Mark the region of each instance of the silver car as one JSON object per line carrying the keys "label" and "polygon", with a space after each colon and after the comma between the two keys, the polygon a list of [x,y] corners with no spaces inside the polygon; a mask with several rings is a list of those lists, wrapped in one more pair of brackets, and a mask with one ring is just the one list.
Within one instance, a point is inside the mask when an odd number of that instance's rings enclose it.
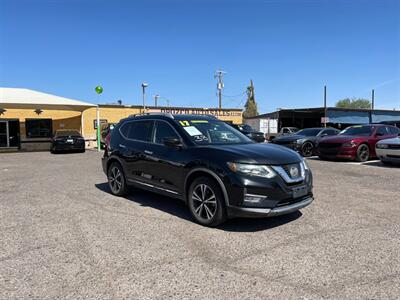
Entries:
{"label": "silver car", "polygon": [[385,164],[398,163],[400,164],[400,136],[398,137],[389,139],[385,139],[380,141],[376,144],[376,153],[378,158]]}

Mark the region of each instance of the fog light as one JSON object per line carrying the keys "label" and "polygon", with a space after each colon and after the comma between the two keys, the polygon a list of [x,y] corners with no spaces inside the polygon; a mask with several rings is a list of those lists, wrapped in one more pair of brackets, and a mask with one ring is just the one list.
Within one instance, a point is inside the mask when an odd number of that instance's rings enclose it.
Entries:
{"label": "fog light", "polygon": [[249,194],[245,194],[244,198],[244,202],[247,203],[256,204],[254,203],[259,203],[265,199],[267,198],[267,196],[259,195]]}

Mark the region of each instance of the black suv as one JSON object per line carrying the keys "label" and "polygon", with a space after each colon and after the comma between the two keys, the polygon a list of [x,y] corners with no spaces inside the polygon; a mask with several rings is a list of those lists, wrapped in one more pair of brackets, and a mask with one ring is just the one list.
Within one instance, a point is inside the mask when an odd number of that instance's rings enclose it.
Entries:
{"label": "black suv", "polygon": [[244,124],[239,125],[235,124],[228,124],[245,135],[251,139],[259,143],[265,142],[265,138],[264,133],[260,132],[258,132],[251,127],[250,125]]}
{"label": "black suv", "polygon": [[306,206],[313,201],[312,186],[312,174],[306,162],[296,152],[280,146],[256,143],[227,124],[213,117],[194,115],[148,114],[126,118],[120,121],[111,133],[110,142],[102,159],[103,169],[107,176],[110,189],[114,195],[121,196],[126,194],[130,185],[181,199],[187,204],[195,220],[202,225],[215,226],[223,222],[229,217],[267,217],[290,213]]}

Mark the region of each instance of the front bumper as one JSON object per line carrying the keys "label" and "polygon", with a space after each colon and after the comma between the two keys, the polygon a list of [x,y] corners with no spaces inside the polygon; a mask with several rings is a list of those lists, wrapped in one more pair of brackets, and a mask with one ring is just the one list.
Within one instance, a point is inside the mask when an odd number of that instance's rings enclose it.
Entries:
{"label": "front bumper", "polygon": [[378,158],[382,160],[387,161],[400,162],[400,149],[388,149],[376,148],[376,153]]}
{"label": "front bumper", "polygon": [[312,196],[307,196],[300,201],[289,205],[272,208],[254,208],[244,207],[232,206],[228,206],[227,210],[230,217],[245,217],[249,218],[266,217],[270,217],[288,214],[299,210],[309,205],[314,200]]}
{"label": "front bumper", "polygon": [[69,151],[80,150],[84,150],[85,148],[85,143],[83,142],[81,143],[54,143],[52,146],[52,150],[57,151]]}
{"label": "front bumper", "polygon": [[356,155],[356,151],[357,147],[351,147],[347,148],[343,147],[338,147],[340,148],[327,148],[329,149],[322,148],[318,148],[317,153],[320,156],[333,159],[335,158],[338,159],[347,159],[351,160],[355,159]]}

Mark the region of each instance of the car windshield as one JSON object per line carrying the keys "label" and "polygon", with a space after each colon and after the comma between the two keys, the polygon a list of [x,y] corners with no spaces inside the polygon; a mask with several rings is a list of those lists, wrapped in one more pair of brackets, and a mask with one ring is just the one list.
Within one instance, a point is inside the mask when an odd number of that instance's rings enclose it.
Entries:
{"label": "car windshield", "polygon": [[290,131],[294,132],[298,132],[300,130],[298,128],[294,127],[289,127]]}
{"label": "car windshield", "polygon": [[249,132],[253,132],[255,131],[251,126],[247,125],[242,125],[241,127],[243,131]]}
{"label": "car windshield", "polygon": [[78,131],[74,130],[64,130],[60,131],[56,131],[55,137],[56,135],[56,137],[73,136],[80,136],[80,133]]}
{"label": "car windshield", "polygon": [[242,144],[253,143],[253,141],[229,125],[221,121],[216,120],[194,119],[190,119],[186,120],[177,120],[177,123],[181,126],[192,141],[197,144],[202,145],[210,145],[233,144]]}
{"label": "car windshield", "polygon": [[365,126],[359,125],[361,126],[352,126],[345,129],[338,134],[341,135],[346,135],[363,136],[369,136],[372,134],[373,128],[372,126]]}
{"label": "car windshield", "polygon": [[320,129],[316,129],[311,128],[307,129],[303,129],[296,132],[296,135],[307,136],[317,136],[317,134],[322,130]]}

